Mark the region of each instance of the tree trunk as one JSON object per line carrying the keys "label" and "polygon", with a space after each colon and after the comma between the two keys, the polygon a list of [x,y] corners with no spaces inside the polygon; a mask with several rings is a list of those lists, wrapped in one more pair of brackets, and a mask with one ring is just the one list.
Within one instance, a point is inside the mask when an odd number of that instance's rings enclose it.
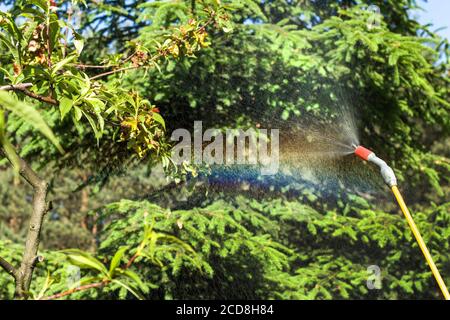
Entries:
{"label": "tree trunk", "polygon": [[33,271],[35,266],[42,258],[38,257],[38,251],[40,240],[40,233],[45,214],[48,210],[48,206],[46,200],[48,188],[47,182],[39,178],[36,185],[33,185],[34,190],[33,201],[33,211],[30,219],[23,257],[19,270],[19,278],[16,282],[16,289],[15,296],[19,298],[26,298],[30,287]]}
{"label": "tree trunk", "polygon": [[[27,163],[16,154],[11,154],[12,150],[8,150],[8,152],[3,152],[11,163],[17,163],[19,167],[18,169],[19,173],[33,188],[33,210],[30,218],[23,256],[18,270],[5,261],[0,265],[11,274],[15,280],[15,298],[20,299],[24,299],[28,298],[33,272],[36,263],[42,261],[42,257],[38,257],[38,251],[40,240],[40,234],[45,214],[49,209],[50,204],[46,201],[48,190],[48,183],[39,177]],[[14,157],[18,162],[11,159]]]}

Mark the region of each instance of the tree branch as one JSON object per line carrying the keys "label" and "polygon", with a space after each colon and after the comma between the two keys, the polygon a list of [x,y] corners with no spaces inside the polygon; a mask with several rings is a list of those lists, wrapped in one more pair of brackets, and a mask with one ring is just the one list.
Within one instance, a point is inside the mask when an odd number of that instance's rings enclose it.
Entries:
{"label": "tree branch", "polygon": [[28,88],[32,86],[34,84],[30,83],[22,83],[24,84],[8,85],[2,86],[1,85],[0,90],[17,91],[21,92],[26,95],[32,98],[42,102],[48,103],[52,105],[56,105],[56,106],[60,103],[56,100],[50,96],[44,96],[40,95],[28,90]]}
{"label": "tree branch", "polygon": [[42,96],[26,89],[22,89],[24,90],[18,90],[20,91],[24,94],[30,97],[39,101],[47,103],[55,106],[59,105],[58,101],[53,98],[50,96]]}
{"label": "tree branch", "polygon": [[7,261],[1,257],[0,258],[0,267],[2,267],[6,272],[14,277],[15,280],[17,277],[17,272],[16,268]]}
{"label": "tree branch", "polygon": [[0,86],[0,90],[12,91],[17,90],[23,90],[28,88],[32,86],[34,84],[30,83],[24,83],[20,84],[12,85],[13,84],[8,85]]}
{"label": "tree branch", "polygon": [[[0,86],[0,90],[17,91],[19,91],[30,97],[42,102],[57,106],[59,105],[59,101],[49,96],[45,97],[37,94],[26,89],[34,85],[31,83],[24,83],[22,84],[12,85],[8,85]],[[107,122],[115,126],[120,126],[120,123],[117,123],[108,119],[104,119],[106,123]],[[95,116],[96,114],[91,111],[88,110],[87,112]],[[82,67],[84,66],[82,65],[78,65]],[[111,73],[114,73],[118,71],[115,71]],[[88,67],[90,66],[85,66]]]}

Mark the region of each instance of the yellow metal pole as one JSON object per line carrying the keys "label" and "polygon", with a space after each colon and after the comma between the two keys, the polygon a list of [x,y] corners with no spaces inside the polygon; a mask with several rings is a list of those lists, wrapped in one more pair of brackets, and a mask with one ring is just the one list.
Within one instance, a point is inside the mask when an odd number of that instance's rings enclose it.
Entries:
{"label": "yellow metal pole", "polygon": [[413,233],[418,244],[440,288],[442,293],[446,300],[450,300],[450,295],[448,290],[441,276],[423,239],[401,195],[396,185],[392,186],[392,191],[408,223],[410,228]]}

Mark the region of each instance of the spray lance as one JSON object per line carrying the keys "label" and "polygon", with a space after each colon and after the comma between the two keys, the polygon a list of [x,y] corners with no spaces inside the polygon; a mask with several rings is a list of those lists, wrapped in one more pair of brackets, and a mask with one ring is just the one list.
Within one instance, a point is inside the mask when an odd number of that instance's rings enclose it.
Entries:
{"label": "spray lance", "polygon": [[385,161],[376,156],[374,152],[362,146],[353,145],[355,155],[364,160],[374,163],[380,168],[381,174],[385,182],[391,189],[398,203],[400,208],[403,213],[414,236],[437,282],[442,293],[446,300],[450,300],[450,294],[442,278],[424,241],[409,211],[397,186],[397,180],[394,172],[391,167],[389,167]]}

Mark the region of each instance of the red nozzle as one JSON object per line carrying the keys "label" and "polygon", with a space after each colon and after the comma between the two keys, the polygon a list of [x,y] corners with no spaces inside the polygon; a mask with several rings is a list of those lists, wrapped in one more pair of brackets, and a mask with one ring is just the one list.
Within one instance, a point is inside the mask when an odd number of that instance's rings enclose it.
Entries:
{"label": "red nozzle", "polygon": [[356,146],[355,152],[354,150],[356,156],[360,157],[362,159],[367,161],[369,156],[374,153],[372,151],[362,146],[358,146],[357,148]]}

